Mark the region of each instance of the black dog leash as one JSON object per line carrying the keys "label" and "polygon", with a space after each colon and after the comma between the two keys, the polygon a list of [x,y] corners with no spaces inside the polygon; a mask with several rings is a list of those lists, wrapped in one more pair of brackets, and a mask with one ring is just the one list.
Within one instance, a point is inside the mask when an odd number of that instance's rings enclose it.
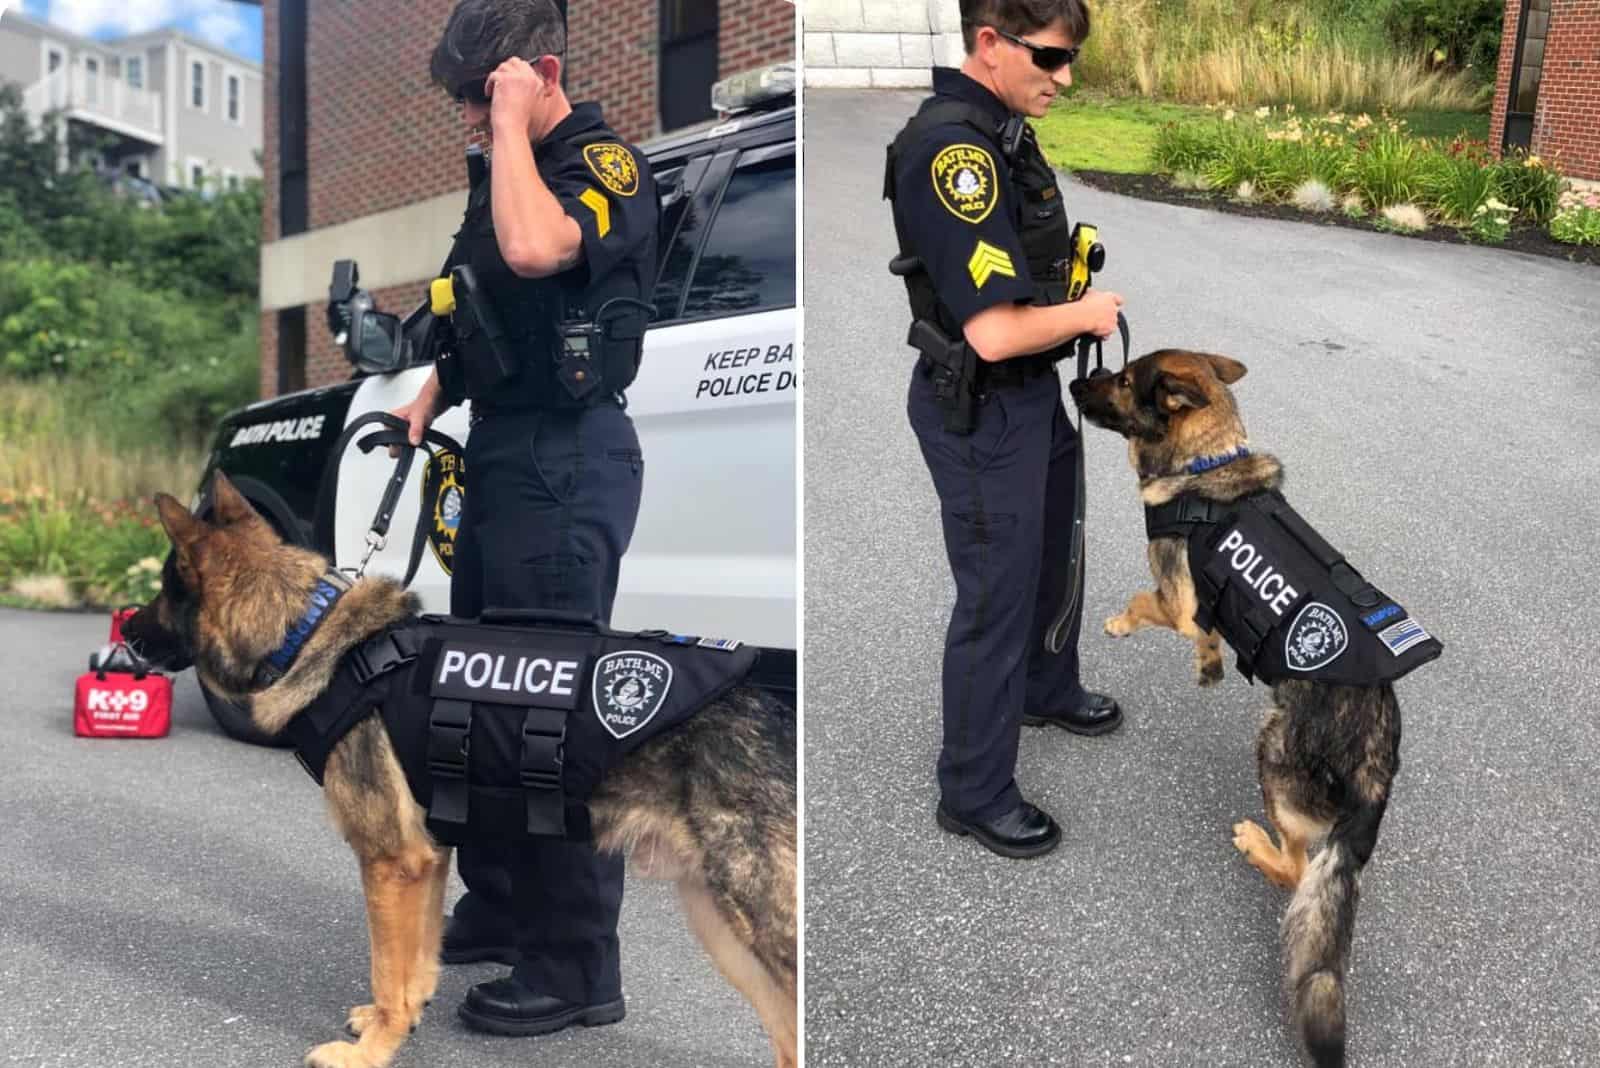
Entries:
{"label": "black dog leash", "polygon": [[[1078,434],[1074,521],[1070,541],[1068,566],[1070,587],[1062,606],[1045,635],[1045,648],[1052,654],[1060,653],[1065,644],[1070,622],[1082,597],[1085,569],[1084,549],[1086,496],[1086,472],[1081,412],[1076,427]],[[1084,334],[1077,339],[1077,379],[1099,378],[1113,373],[1103,365],[1103,339],[1093,334]],[[1123,348],[1123,368],[1126,368],[1131,347],[1129,327],[1123,313],[1118,311],[1117,322]],[[1089,365],[1091,348],[1094,354],[1095,367],[1091,372]]]}
{"label": "black dog leash", "polygon": [[[398,447],[400,452],[366,537],[366,547],[358,566],[351,571],[355,579],[361,578],[372,556],[386,546],[389,527],[418,448],[409,442],[409,423],[389,413],[376,411],[362,415],[349,424],[335,444],[326,464],[318,490],[313,539],[315,546],[337,568],[333,526],[338,473],[345,450],[364,428],[375,423],[387,428],[369,434],[357,443],[362,452],[367,453],[378,447]],[[427,532],[427,515],[419,515],[403,585],[409,586],[418,568]],[[437,456],[432,446],[464,456],[461,443],[430,427],[424,433],[422,447],[432,459]]]}

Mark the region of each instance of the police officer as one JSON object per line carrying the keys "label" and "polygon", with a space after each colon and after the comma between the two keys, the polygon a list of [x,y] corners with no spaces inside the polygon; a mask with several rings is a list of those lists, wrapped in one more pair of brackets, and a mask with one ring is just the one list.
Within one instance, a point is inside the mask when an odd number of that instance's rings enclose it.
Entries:
{"label": "police officer", "polygon": [[894,269],[906,278],[921,356],[911,379],[907,411],[940,499],[945,545],[957,588],[942,669],[943,743],[938,765],[940,826],[1011,858],[1040,856],[1057,846],[1061,830],[1050,816],[1024,800],[1013,778],[1021,725],[1053,724],[1079,734],[1101,734],[1118,728],[1122,713],[1111,698],[1082,689],[1076,650],[1081,599],[1059,654],[1049,654],[1043,638],[1077,578],[1068,565],[1078,475],[1077,438],[1063,407],[1055,362],[1078,335],[1114,332],[1121,297],[1094,289],[1065,304],[1069,225],[1058,185],[1023,116],[1042,117],[1057,93],[1071,83],[1070,65],[1090,28],[1084,0],[960,0],[966,58],[959,69],[934,68],[933,92],[890,148],[885,184],[902,250]]}
{"label": "police officer", "polygon": [[[471,405],[464,508],[456,542],[451,593],[451,614],[470,618],[492,608],[552,609],[608,620],[641,499],[642,463],[639,442],[620,395],[636,371],[647,314],[642,304],[653,283],[659,202],[645,158],[607,127],[597,103],[570,104],[562,87],[566,27],[552,0],[462,0],[453,11],[431,61],[431,74],[461,105],[463,121],[493,149],[489,178],[475,184],[445,270],[466,263],[504,333],[498,350],[459,343],[400,416],[409,419],[413,443],[438,412],[465,398]],[[623,890],[622,858],[597,854],[588,843],[555,840],[511,852],[480,846],[460,848],[458,866],[468,891],[457,904],[444,938],[445,963],[492,959],[515,965],[509,976],[473,986],[459,1012],[469,1026],[499,1034],[542,1034],[572,1025],[612,1023],[624,1016],[616,924]]]}

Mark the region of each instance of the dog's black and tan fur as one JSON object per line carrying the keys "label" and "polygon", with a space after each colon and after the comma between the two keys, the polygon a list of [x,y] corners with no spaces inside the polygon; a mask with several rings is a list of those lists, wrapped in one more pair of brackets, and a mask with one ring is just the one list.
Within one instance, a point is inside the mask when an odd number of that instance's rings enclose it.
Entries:
{"label": "dog's black and tan fur", "polygon": [[[1295,892],[1282,922],[1288,989],[1300,1035],[1318,1066],[1343,1065],[1345,1040],[1344,977],[1351,945],[1358,891],[1357,874],[1371,856],[1399,762],[1400,714],[1391,685],[1347,686],[1295,680],[1272,686],[1273,705],[1257,738],[1258,773],[1268,819],[1278,832],[1278,844],[1255,822],[1235,823],[1233,845],[1273,883]],[[1144,505],[1160,505],[1187,491],[1222,502],[1280,486],[1284,474],[1277,458],[1258,451],[1198,474],[1187,472],[1191,460],[1232,454],[1248,441],[1229,386],[1244,376],[1246,367],[1229,357],[1163,349],[1131,362],[1122,373],[1073,382],[1070,392],[1087,420],[1125,435]],[[1194,642],[1199,684],[1212,685],[1224,676],[1219,634],[1201,630],[1195,623],[1196,596],[1184,540],[1168,536],[1150,541],[1147,552],[1157,588],[1134,594],[1123,612],[1105,621],[1106,632],[1121,638],[1146,625],[1171,628]],[[1308,861],[1308,847],[1326,835],[1327,847]]]}
{"label": "dog's black and tan fur", "polygon": [[[590,802],[596,847],[626,852],[636,873],[675,881],[690,925],[724,977],[752,1003],[771,1041],[779,1068],[797,1065],[796,726],[792,714],[758,690],[740,686],[681,726],[643,745],[608,774]],[[300,617],[326,564],[317,554],[284,544],[220,473],[213,483],[214,513],[210,522],[195,517],[168,495],[156,500],[174,550],[168,561],[161,596],[129,622],[127,633],[154,657],[176,663],[190,659],[208,688],[247,703],[256,726],[274,734],[327,686],[342,656],[377,630],[418,610],[417,599],[388,578],[363,578],[336,604],[282,680],[254,692],[256,667],[281,643],[287,627]],[[347,1026],[360,1040],[319,1045],[304,1057],[313,1068],[380,1068],[416,1026],[438,980],[442,911],[450,854],[431,838],[380,720],[373,716],[335,747],[325,769],[325,796],[334,823],[358,857],[369,919],[373,1004],[352,1008]]]}

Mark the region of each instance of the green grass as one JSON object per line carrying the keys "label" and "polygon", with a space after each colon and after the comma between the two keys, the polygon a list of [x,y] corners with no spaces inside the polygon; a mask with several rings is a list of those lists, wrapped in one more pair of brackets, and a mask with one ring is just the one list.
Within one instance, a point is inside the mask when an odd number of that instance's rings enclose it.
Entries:
{"label": "green grass", "polygon": [[[1159,103],[1133,98],[1109,98],[1081,92],[1054,106],[1048,115],[1034,122],[1044,154],[1056,167],[1068,170],[1092,170],[1119,173],[1152,173],[1151,151],[1161,124],[1212,114],[1200,106]],[[1416,136],[1448,139],[1459,133],[1479,140],[1488,138],[1488,113],[1468,112],[1406,112],[1399,115]]]}

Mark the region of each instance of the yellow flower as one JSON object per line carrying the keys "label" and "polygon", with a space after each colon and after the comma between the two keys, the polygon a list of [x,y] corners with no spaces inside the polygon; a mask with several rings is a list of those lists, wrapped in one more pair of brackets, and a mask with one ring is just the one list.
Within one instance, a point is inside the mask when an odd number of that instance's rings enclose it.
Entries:
{"label": "yellow flower", "polygon": [[1255,116],[1258,118],[1266,118],[1271,112],[1271,108],[1268,106],[1260,106],[1255,111]]}
{"label": "yellow flower", "polygon": [[1225,111],[1223,117],[1224,121],[1232,122],[1235,117],[1235,112],[1231,107]]}
{"label": "yellow flower", "polygon": [[1543,165],[1539,156],[1535,155],[1529,155],[1524,162],[1525,168],[1537,168]]}

